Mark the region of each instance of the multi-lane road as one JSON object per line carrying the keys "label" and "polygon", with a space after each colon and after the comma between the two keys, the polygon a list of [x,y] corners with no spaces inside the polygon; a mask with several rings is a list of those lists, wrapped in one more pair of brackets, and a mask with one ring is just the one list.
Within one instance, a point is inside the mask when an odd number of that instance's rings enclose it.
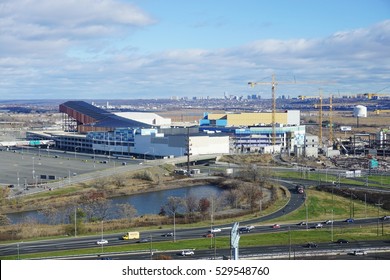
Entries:
{"label": "multi-lane road", "polygon": [[[81,237],[29,242],[20,242],[9,244],[0,245],[0,256],[15,255],[20,256],[24,254],[43,252],[67,250],[73,250],[85,248],[90,248],[103,249],[96,251],[103,252],[106,246],[112,246],[138,242],[133,240],[129,241],[121,240],[121,234],[104,235],[104,239],[108,240],[108,244],[102,246],[95,243],[102,236]],[[264,225],[257,225],[268,220],[277,218],[300,207],[304,201],[303,195],[293,191],[294,185],[284,182],[283,184],[289,188],[291,192],[291,198],[287,204],[281,209],[269,215],[246,221],[240,222],[240,226],[249,225],[253,225],[256,227],[248,233],[243,234],[249,237],[252,234],[261,233],[300,230],[326,230],[330,231],[334,228],[340,228],[344,226],[353,226],[378,225],[378,219],[363,219],[355,220],[354,223],[348,223],[344,221],[334,221],[333,224],[323,224],[323,229],[314,229],[316,224],[323,221],[311,222],[305,225],[291,224],[280,224],[280,228],[274,228],[272,224]],[[285,257],[286,251],[290,258],[292,250],[297,257],[297,255],[302,256],[302,252],[308,252],[301,245],[292,247],[280,246],[276,246],[257,248],[245,248],[241,249],[240,254],[254,257],[259,252],[263,253],[260,255],[269,254],[270,259],[273,254]],[[200,238],[211,228],[204,227],[202,228],[178,229],[174,232],[176,240]],[[390,242],[376,241],[358,242],[344,249],[374,248],[377,252],[381,248],[385,248],[390,251]],[[152,247],[153,242],[173,240],[173,237],[167,237],[161,236],[167,231],[159,230],[149,231],[141,232],[140,240],[148,239]],[[331,251],[343,249],[342,244],[331,243],[325,244],[309,251],[313,255],[324,253],[324,250]],[[146,257],[150,257],[150,252],[114,255],[115,258],[132,258],[137,259]],[[229,236],[231,231],[231,224],[226,224],[217,226],[222,231],[217,233],[218,236]],[[215,256],[215,250],[211,254],[207,249],[196,255],[197,257],[202,258]],[[180,252],[167,252],[172,257],[181,257]],[[218,250],[218,257],[231,253],[228,251]],[[95,258],[98,256],[88,256],[85,258]],[[381,223],[390,223],[390,221],[381,221]]]}
{"label": "multi-lane road", "polygon": [[[390,251],[390,240],[380,241],[365,241],[351,242],[347,244],[339,244],[336,239],[332,243],[330,239],[328,243],[319,243],[317,248],[305,248],[303,244],[287,246],[268,246],[248,248],[240,248],[240,254],[242,257],[255,258],[255,257],[270,258],[277,258],[296,257],[315,256],[339,253],[346,254],[355,250],[364,250],[379,253],[384,250]],[[0,256],[16,255],[21,256],[25,254],[44,252],[67,250],[73,250],[85,248],[96,248],[97,255],[78,256],[74,258],[83,259],[94,259],[102,257],[101,254],[107,246],[130,244],[137,243],[136,239],[128,241],[120,239],[120,234],[104,235],[104,239],[108,240],[108,244],[104,245],[97,245],[96,241],[100,239],[100,236],[70,238],[29,242],[22,242],[0,245]],[[274,228],[270,225],[261,226],[257,226],[249,233],[243,233],[241,238],[249,238],[251,234],[295,230],[306,230],[306,227],[295,224],[280,224],[280,228]],[[201,238],[211,228],[195,228],[191,229],[182,229],[176,230],[176,241],[188,239]],[[173,240],[173,237],[166,237],[162,236],[166,231],[159,230],[141,232],[140,240],[147,238],[151,248],[154,242]],[[196,251],[196,258],[221,258],[224,256],[230,256],[230,251],[221,249],[215,250],[202,250]],[[136,252],[104,255],[110,258],[123,259],[137,259],[150,258],[150,250],[142,252]],[[173,258],[182,258],[180,250],[164,252],[160,252],[153,249],[154,255],[159,254],[169,255]],[[354,226],[372,225],[377,223],[377,219],[363,219],[355,221]],[[217,233],[217,237],[230,235],[231,225],[220,225],[221,232]],[[342,227],[348,224],[344,221],[334,221],[333,227]],[[309,230],[324,230],[322,229],[313,229],[315,223],[310,223]],[[330,231],[332,225],[324,225],[325,230]],[[73,258],[69,256],[65,258]]]}

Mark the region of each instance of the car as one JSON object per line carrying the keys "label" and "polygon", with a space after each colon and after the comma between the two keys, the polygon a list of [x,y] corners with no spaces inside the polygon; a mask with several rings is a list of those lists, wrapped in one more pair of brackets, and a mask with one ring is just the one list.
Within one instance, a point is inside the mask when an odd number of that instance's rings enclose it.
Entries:
{"label": "car", "polygon": [[172,237],[174,234],[171,232],[167,233],[165,233],[160,236],[164,237]]}
{"label": "car", "polygon": [[303,221],[297,224],[298,226],[302,226],[307,224],[307,223]]}
{"label": "car", "polygon": [[349,218],[345,220],[345,222],[350,223],[354,223],[354,219],[350,218]]}
{"label": "car", "polygon": [[206,233],[208,234],[204,234],[203,237],[210,238],[214,237],[214,234],[212,233]]}
{"label": "car", "polygon": [[145,239],[141,239],[136,242],[138,243],[147,243],[151,241],[147,238],[143,238]]}
{"label": "car", "polygon": [[15,185],[12,184],[8,185],[8,188],[14,188],[14,186]]}
{"label": "car", "polygon": [[319,246],[317,244],[313,242],[310,242],[306,244],[305,243],[304,247],[309,248],[316,248]]}
{"label": "car", "polygon": [[352,255],[358,256],[359,255],[365,255],[368,253],[362,250],[356,250],[352,252]]}
{"label": "car", "polygon": [[208,231],[210,233],[214,233],[221,232],[221,229],[217,228],[215,228]]}
{"label": "car", "polygon": [[381,219],[385,221],[386,220],[390,220],[390,216],[383,216]]}
{"label": "car", "polygon": [[101,245],[108,244],[108,240],[102,239],[100,241],[99,239],[96,243],[97,245]]}
{"label": "car", "polygon": [[272,228],[276,229],[281,227],[280,226],[279,224],[275,224],[271,226],[273,227]]}
{"label": "car", "polygon": [[336,243],[341,244],[347,244],[350,242],[348,240],[344,239],[338,239],[336,242]]}
{"label": "car", "polygon": [[317,169],[313,168],[310,168],[310,171],[315,171]]}
{"label": "car", "polygon": [[246,226],[246,228],[250,230],[251,230],[255,228],[255,226],[251,225]]}
{"label": "car", "polygon": [[328,224],[333,224],[333,221],[331,220],[327,220],[323,223]]}
{"label": "car", "polygon": [[194,255],[194,251],[192,250],[183,250],[181,253],[182,256],[190,256]]}
{"label": "car", "polygon": [[318,223],[313,227],[317,229],[318,228],[322,228],[323,226],[323,224],[319,223]]}
{"label": "car", "polygon": [[250,232],[250,229],[247,227],[241,227],[243,228],[239,228],[239,232],[241,233],[245,233]]}

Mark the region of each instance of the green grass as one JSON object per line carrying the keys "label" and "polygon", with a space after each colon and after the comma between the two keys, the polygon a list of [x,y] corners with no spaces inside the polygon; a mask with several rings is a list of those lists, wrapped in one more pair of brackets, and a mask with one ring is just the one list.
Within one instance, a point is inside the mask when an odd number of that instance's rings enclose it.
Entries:
{"label": "green grass", "polygon": [[[274,172],[275,176],[278,177],[293,179],[302,179],[315,181],[324,183],[325,182],[331,183],[332,182],[338,182],[338,176],[327,174],[320,173],[313,171],[308,172],[304,172],[297,170],[295,171],[278,171]],[[368,177],[368,187],[377,187],[390,188],[390,176],[370,175]],[[345,178],[340,176],[340,184],[347,184],[365,186],[366,184],[366,177],[362,177],[354,179],[352,178]]]}
{"label": "green grass", "polygon": [[[306,204],[295,211],[275,220],[268,222],[279,221],[277,222],[298,221],[302,221],[306,220],[306,207],[307,205],[308,220],[319,221],[330,220],[332,219],[337,220],[349,218],[351,217],[356,219],[370,217],[378,217],[378,208],[372,205],[366,204],[359,200],[352,200],[335,195],[333,196],[333,200],[331,194],[310,189],[306,190],[307,196]],[[389,211],[382,210],[381,208],[379,213],[381,216],[388,215]]]}

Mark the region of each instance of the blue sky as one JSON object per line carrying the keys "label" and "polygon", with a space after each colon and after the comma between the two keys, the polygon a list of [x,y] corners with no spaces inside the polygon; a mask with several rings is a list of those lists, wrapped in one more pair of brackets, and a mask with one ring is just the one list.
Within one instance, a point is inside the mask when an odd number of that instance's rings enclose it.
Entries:
{"label": "blue sky", "polygon": [[[40,98],[89,99],[123,99],[185,97],[221,97],[225,94],[237,95],[260,94],[266,98],[271,96],[270,85],[248,88],[247,81],[269,82],[273,73],[280,83],[276,93],[292,96],[303,95],[317,95],[320,87],[325,94],[353,94],[369,92],[390,92],[390,0],[335,1],[283,0],[264,1],[260,0],[197,0],[190,1],[168,0],[72,0],[62,1],[40,0],[1,0],[0,8],[0,99],[36,99]],[[295,80],[298,84],[287,84]]]}

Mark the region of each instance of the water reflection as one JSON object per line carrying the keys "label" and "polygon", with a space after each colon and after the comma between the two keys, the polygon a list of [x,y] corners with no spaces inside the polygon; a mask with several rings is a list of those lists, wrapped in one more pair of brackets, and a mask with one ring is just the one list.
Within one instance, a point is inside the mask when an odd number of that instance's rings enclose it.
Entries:
{"label": "water reflection", "polygon": [[[198,199],[205,197],[209,198],[212,196],[218,196],[222,191],[219,187],[212,185],[202,185],[198,186],[185,187],[174,189],[164,190],[153,192],[138,194],[110,199],[111,203],[111,207],[108,211],[108,219],[113,219],[118,218],[118,209],[119,205],[129,203],[137,210],[137,215],[154,214],[158,214],[162,206],[166,204],[168,197],[174,196],[184,198],[189,196],[193,196]],[[30,220],[39,222],[40,223],[48,223],[48,218],[39,211],[28,211],[28,212],[9,214],[7,215],[13,224],[20,223]],[[70,213],[60,213],[56,219],[57,223],[67,223]]]}

